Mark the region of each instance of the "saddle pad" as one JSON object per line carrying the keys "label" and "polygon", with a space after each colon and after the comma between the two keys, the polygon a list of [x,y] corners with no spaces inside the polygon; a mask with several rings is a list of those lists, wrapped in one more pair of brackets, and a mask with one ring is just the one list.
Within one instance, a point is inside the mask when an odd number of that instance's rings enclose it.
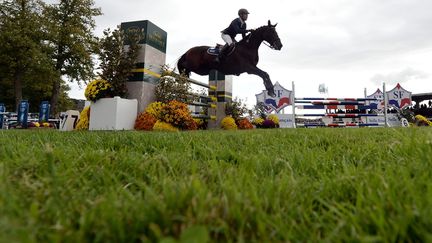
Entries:
{"label": "saddle pad", "polygon": [[220,51],[220,50],[221,49],[212,47],[208,49],[207,48],[207,53],[211,55],[219,55]]}

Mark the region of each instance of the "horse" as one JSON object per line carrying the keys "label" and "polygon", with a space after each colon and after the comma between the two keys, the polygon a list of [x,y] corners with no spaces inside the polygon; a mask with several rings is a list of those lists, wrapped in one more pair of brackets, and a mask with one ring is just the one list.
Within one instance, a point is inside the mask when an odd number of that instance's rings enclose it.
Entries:
{"label": "horse", "polygon": [[259,60],[258,49],[263,41],[267,41],[269,47],[276,50],[281,50],[282,44],[275,28],[277,24],[272,25],[270,19],[266,25],[253,30],[240,41],[236,43],[233,51],[223,60],[219,63],[215,63],[215,56],[210,54],[206,51],[212,47],[206,46],[198,46],[190,48],[187,52],[182,55],[177,63],[177,67],[180,74],[184,74],[189,78],[191,71],[199,75],[208,75],[211,70],[216,70],[225,74],[226,75],[239,75],[245,72],[256,75],[262,78],[268,94],[272,97],[276,97],[273,84],[268,73],[260,69],[256,66]]}

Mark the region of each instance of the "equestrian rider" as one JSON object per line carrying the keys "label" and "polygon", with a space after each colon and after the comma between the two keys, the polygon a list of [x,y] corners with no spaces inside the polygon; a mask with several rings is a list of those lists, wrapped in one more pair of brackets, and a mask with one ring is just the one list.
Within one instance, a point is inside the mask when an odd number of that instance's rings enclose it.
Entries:
{"label": "equestrian rider", "polygon": [[221,30],[222,35],[221,36],[222,38],[226,43],[221,50],[219,54],[216,58],[215,60],[218,64],[219,63],[227,56],[228,50],[232,50],[236,41],[235,38],[237,34],[242,34],[243,39],[247,33],[251,31],[246,29],[246,21],[249,13],[246,9],[242,8],[238,10],[238,12],[239,18],[234,19],[228,27],[222,31]]}

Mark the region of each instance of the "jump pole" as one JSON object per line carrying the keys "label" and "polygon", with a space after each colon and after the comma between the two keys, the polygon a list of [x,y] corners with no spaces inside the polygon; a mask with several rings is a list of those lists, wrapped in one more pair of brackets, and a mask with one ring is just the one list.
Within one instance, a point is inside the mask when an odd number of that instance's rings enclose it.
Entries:
{"label": "jump pole", "polygon": [[295,102],[295,86],[294,81],[292,81],[292,85],[291,102],[292,108],[293,124],[293,128],[296,128],[296,120],[295,107],[296,109]]}
{"label": "jump pole", "polygon": [[389,127],[388,123],[387,110],[388,106],[387,102],[388,103],[387,99],[386,88],[385,82],[383,82],[383,91],[384,107],[384,113],[385,127]]}

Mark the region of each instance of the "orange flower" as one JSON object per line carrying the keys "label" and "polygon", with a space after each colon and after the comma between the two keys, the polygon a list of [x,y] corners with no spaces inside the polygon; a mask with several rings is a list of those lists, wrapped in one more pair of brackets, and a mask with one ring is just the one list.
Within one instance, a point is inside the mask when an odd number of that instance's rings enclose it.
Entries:
{"label": "orange flower", "polygon": [[142,112],[137,118],[135,122],[134,128],[137,130],[145,130],[150,131],[154,128],[153,127],[157,120],[153,115],[147,112]]}
{"label": "orange flower", "polygon": [[250,121],[246,118],[240,118],[237,122],[238,128],[241,129],[253,129],[253,126]]}

